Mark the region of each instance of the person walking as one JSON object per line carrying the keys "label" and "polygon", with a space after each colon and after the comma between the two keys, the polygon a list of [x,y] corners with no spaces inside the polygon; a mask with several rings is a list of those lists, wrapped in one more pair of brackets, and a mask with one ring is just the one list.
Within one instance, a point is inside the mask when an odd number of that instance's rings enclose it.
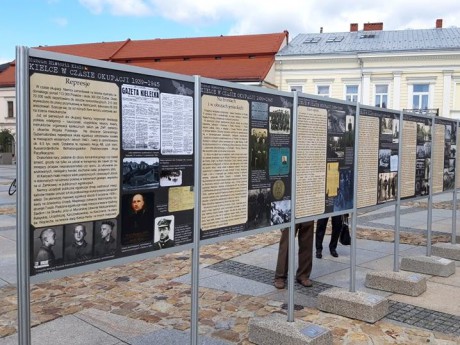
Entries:
{"label": "person walking", "polygon": [[[309,221],[301,224],[297,224],[295,232],[298,238],[299,249],[298,250],[298,268],[296,274],[296,279],[298,283],[305,287],[310,287],[313,285],[310,279],[309,279],[312,268],[312,257],[314,222]],[[278,289],[284,289],[286,284],[286,280],[288,272],[288,259],[289,237],[289,228],[281,229],[281,237],[280,239],[278,256],[276,268],[274,286]]]}
{"label": "person walking", "polygon": [[[339,238],[343,223],[342,220],[342,214],[337,216],[331,216],[332,232],[331,237],[329,245],[330,254],[334,257],[338,257],[338,254],[336,250]],[[329,217],[317,219],[315,244],[316,250],[316,258],[320,259],[322,258],[323,242],[324,237]]]}

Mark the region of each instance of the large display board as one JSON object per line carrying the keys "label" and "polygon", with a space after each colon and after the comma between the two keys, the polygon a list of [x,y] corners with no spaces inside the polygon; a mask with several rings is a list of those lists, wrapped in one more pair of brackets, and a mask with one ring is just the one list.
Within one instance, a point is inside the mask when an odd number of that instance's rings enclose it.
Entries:
{"label": "large display board", "polygon": [[289,223],[291,219],[291,169],[293,102],[292,94],[259,92],[235,86],[201,83],[202,115],[202,172],[201,239],[207,239],[277,224]]}
{"label": "large display board", "polygon": [[456,162],[457,150],[457,122],[442,118],[435,118],[434,144],[435,150],[435,157],[433,167],[433,191],[434,193],[452,190],[455,188]]}
{"label": "large display board", "polygon": [[398,177],[400,118],[399,114],[374,108],[360,107],[359,136],[359,143],[358,154],[359,158],[358,169],[358,185],[357,208],[372,206],[390,201],[396,200],[398,193]]}
{"label": "large display board", "polygon": [[159,75],[145,74],[119,69],[107,69],[101,61],[94,64],[79,63],[80,59],[64,60],[30,56],[29,70],[31,193],[31,225],[30,232],[31,276],[46,271],[64,269],[115,258],[191,243],[193,239],[194,129],[194,84],[191,78],[176,79]]}
{"label": "large display board", "polygon": [[297,136],[296,149],[296,218],[351,209],[353,208],[353,199],[355,124],[356,107],[352,104],[331,102],[321,99],[298,96]]}
{"label": "large display board", "polygon": [[401,158],[403,162],[401,172],[401,198],[406,198],[411,197],[428,195],[430,190],[431,159],[432,155],[431,149],[432,145],[432,136],[431,132],[432,118],[404,114],[403,120],[402,147]]}

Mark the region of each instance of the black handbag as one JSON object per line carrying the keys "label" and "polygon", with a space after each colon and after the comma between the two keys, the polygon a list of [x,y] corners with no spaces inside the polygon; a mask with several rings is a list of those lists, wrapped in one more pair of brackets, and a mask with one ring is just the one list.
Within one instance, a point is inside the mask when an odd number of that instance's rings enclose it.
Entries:
{"label": "black handbag", "polygon": [[343,216],[342,223],[342,228],[340,233],[339,242],[343,245],[351,245],[351,240],[348,222],[348,214],[345,218],[345,216]]}

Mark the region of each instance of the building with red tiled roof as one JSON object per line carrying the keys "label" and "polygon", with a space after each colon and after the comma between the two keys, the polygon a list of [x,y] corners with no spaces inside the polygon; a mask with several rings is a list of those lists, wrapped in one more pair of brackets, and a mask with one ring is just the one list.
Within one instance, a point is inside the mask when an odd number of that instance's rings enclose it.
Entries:
{"label": "building with red tiled roof", "polygon": [[[285,31],[280,33],[249,35],[187,38],[140,40],[134,40],[128,39],[124,41],[78,44],[57,46],[41,46],[36,48],[54,52],[131,65],[187,75],[199,75],[204,77],[277,89],[274,71],[275,55],[288,43],[289,33]],[[0,72],[0,130],[9,129],[14,135],[15,131],[15,65],[13,61],[9,66],[2,65]]]}

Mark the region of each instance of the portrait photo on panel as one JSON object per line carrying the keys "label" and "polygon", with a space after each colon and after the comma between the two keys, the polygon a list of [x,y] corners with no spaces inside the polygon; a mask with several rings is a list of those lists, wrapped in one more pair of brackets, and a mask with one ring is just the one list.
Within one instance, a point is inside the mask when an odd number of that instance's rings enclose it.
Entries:
{"label": "portrait photo on panel", "polygon": [[383,117],[381,120],[381,134],[388,135],[392,135],[393,133],[393,119],[387,117]]}
{"label": "portrait photo on panel", "polygon": [[97,221],[95,222],[94,251],[94,257],[102,257],[114,255],[116,251],[117,247],[117,223],[115,219],[106,219],[108,220]]}
{"label": "portrait photo on panel", "polygon": [[260,226],[268,226],[270,222],[270,188],[261,188],[257,189],[248,190],[248,222],[255,227]]}
{"label": "portrait photo on panel", "polygon": [[155,157],[125,157],[123,160],[123,190],[126,191],[140,189],[159,188],[159,158]]}
{"label": "portrait photo on panel", "polygon": [[153,249],[156,250],[173,247],[175,246],[174,235],[174,216],[165,216],[163,217],[157,217],[155,220],[155,225],[154,238]]}
{"label": "portrait photo on panel", "polygon": [[399,143],[399,125],[400,123],[399,119],[393,119],[393,127],[392,142],[395,143]]}
{"label": "portrait photo on panel", "polygon": [[151,243],[153,239],[154,223],[154,215],[153,211],[154,203],[154,192],[144,192],[140,193],[135,193],[127,194],[122,196],[122,218],[121,239],[121,245],[134,245],[148,242]]}
{"label": "portrait photo on panel", "polygon": [[83,223],[78,223],[67,225],[65,225],[64,232],[64,262],[79,262],[91,259],[93,256],[93,222],[85,222]]}
{"label": "portrait photo on panel", "polygon": [[445,139],[446,141],[450,141],[452,136],[452,126],[450,125],[445,125]]}
{"label": "portrait photo on panel", "polygon": [[34,268],[37,269],[52,267],[62,263],[64,242],[63,235],[63,226],[52,226],[54,227],[39,228],[34,231],[34,238],[33,242],[34,254]]}
{"label": "portrait photo on panel", "polygon": [[178,186],[182,185],[182,171],[178,169],[176,170],[162,170],[160,174],[160,186],[164,187],[169,186]]}
{"label": "portrait photo on panel", "polygon": [[264,170],[267,168],[268,154],[268,133],[267,129],[257,128],[252,128],[251,132],[250,143],[250,155],[251,169],[259,169]]}

